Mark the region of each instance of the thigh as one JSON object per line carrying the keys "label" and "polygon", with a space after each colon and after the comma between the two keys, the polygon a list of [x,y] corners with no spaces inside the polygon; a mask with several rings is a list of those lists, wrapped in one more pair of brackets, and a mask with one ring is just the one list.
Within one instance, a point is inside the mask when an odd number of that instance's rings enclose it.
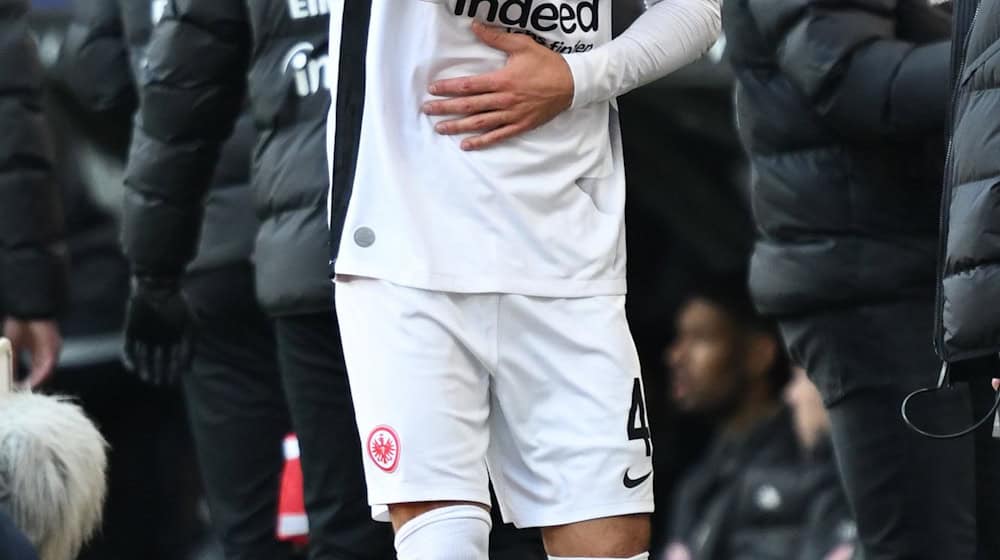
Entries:
{"label": "thigh", "polygon": [[[907,427],[901,418],[900,405],[909,392],[935,383],[940,364],[931,347],[933,311],[931,302],[900,302],[889,304],[840,310],[782,321],[782,329],[794,358],[802,364],[820,389],[830,414],[834,447],[849,502],[857,519],[860,538],[868,560],[943,558],[971,559],[975,545],[973,440],[941,441],[924,438]],[[958,389],[912,403],[911,416],[931,431],[954,431],[969,424],[972,417],[967,390]]]}
{"label": "thigh", "polygon": [[375,280],[359,278],[337,283],[337,306],[357,416],[371,504],[378,506],[396,503],[435,501],[463,501],[490,504],[485,459],[488,440],[489,378],[484,362],[489,350],[483,348],[491,296],[460,295],[410,289]]}
{"label": "thigh", "polygon": [[[905,392],[875,389],[853,393],[830,407],[833,442],[846,493],[856,517],[861,542],[868,560],[912,559],[929,560],[944,558],[966,560],[974,559],[976,522],[974,506],[975,483],[972,439],[945,441],[927,439],[909,429],[900,418],[899,406]],[[970,421],[968,398],[962,390],[941,397],[927,408],[930,429],[947,430]]]}
{"label": "thigh", "polygon": [[816,384],[828,406],[854,392],[875,389],[910,391],[935,384],[940,370],[940,362],[934,352],[932,344],[934,311],[933,302],[917,300],[847,308],[782,319],[780,326],[792,359],[804,368]]}
{"label": "thigh", "polygon": [[277,509],[277,495],[283,463],[281,441],[291,428],[276,358],[274,333],[268,320],[261,314],[238,321],[216,320],[202,326],[191,371],[183,377],[183,386],[196,450],[214,527],[220,538],[227,558],[252,559],[275,559],[288,557],[287,546],[275,540],[275,513]]}
{"label": "thigh", "polygon": [[309,557],[314,560],[345,557],[361,559],[391,558],[392,539],[389,527],[372,522],[368,506],[353,407],[340,343],[339,332],[332,312],[276,318],[279,363],[294,427],[300,446],[300,460],[303,474],[305,505],[310,527]]}
{"label": "thigh", "polygon": [[499,316],[499,360],[493,383],[492,437],[489,455],[490,471],[504,518],[520,526],[555,526],[601,518],[651,512],[653,508],[651,446],[638,358],[625,317],[624,297],[556,299],[503,296]]}

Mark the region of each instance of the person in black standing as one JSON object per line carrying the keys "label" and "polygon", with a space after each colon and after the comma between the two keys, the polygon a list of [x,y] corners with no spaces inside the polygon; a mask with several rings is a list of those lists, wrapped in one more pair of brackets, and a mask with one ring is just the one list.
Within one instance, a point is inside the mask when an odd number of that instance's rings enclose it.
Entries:
{"label": "person in black standing", "polygon": [[[330,311],[331,291],[327,270],[325,121],[329,104],[330,73],[325,70],[329,14],[326,2],[217,0],[210,2],[154,2],[163,15],[152,34],[139,78],[140,102],[128,161],[122,238],[133,272],[132,321],[143,308],[159,317],[160,328],[132,330],[134,360],[142,361],[142,347],[153,369],[159,360],[182,354],[185,342],[180,276],[197,251],[198,229],[205,213],[203,203],[224,142],[231,132],[247,97],[258,141],[251,163],[251,182],[259,225],[253,251],[256,293],[262,308],[275,322],[278,363],[293,425],[299,439],[310,533],[310,559],[383,559],[392,557],[392,535],[388,528],[372,522],[366,498],[357,433],[335,317]],[[233,286],[217,285],[216,298],[225,299]],[[228,457],[237,469],[241,456]]]}
{"label": "person in black standing", "polygon": [[30,37],[26,19],[29,7],[27,0],[0,0],[0,97],[0,191],[0,316],[3,320],[3,335],[12,341],[16,351],[24,350],[31,353],[32,366],[26,381],[32,387],[40,385],[54,371],[61,346],[60,334],[55,319],[64,306],[68,290],[68,265],[64,240],[64,224],[61,205],[52,167],[51,142],[45,127],[41,109],[42,73],[34,40]]}
{"label": "person in black standing", "polygon": [[[50,146],[40,109],[41,87],[41,71],[35,43],[28,33],[26,18],[29,7],[27,0],[0,0],[0,88],[0,183],[0,316],[3,320],[3,335],[12,341],[16,350],[25,350],[31,353],[32,367],[26,382],[31,386],[37,386],[47,379],[56,366],[61,344],[59,329],[55,320],[65,301],[67,292],[67,264],[63,239],[63,217],[52,170]],[[28,541],[4,513],[0,511],[0,556],[14,560],[36,560],[37,556]]]}
{"label": "person in black standing", "polygon": [[[161,287],[157,293],[137,281],[127,316],[126,334],[132,368],[142,379],[158,385],[170,385],[180,377],[212,520],[227,559],[288,559],[291,549],[274,538],[278,488],[283,462],[280,443],[291,427],[277,366],[274,335],[270,321],[257,305],[250,257],[257,228],[249,184],[250,155],[256,135],[249,115],[243,115],[222,148],[217,166],[205,173],[211,184],[205,200],[205,214],[199,228],[197,256],[174,281],[183,284],[183,300],[178,286]],[[136,84],[143,72],[148,41],[163,4],[148,0],[81,0],[73,3],[73,17],[57,70],[59,83],[90,115],[96,126],[130,128],[136,105]],[[156,345],[171,336],[193,339],[171,355],[156,356]],[[171,320],[165,322],[159,313],[167,304],[173,308]]]}
{"label": "person in black standing", "polygon": [[[972,559],[977,554],[973,441],[928,441],[907,428],[899,413],[905,395],[931,382],[941,366],[927,342],[932,336],[937,211],[944,158],[944,133],[949,91],[951,18],[924,0],[864,0],[836,3],[814,0],[764,3],[730,0],[724,4],[724,20],[737,82],[736,98],[741,139],[749,153],[754,172],[752,196],[760,236],[752,259],[750,283],[758,308],[778,319],[793,359],[803,366],[818,386],[830,415],[834,448],[866,560],[911,559]],[[943,431],[967,424],[973,415],[967,391],[952,391],[936,401],[917,403],[912,415],[929,418],[924,428]]]}
{"label": "person in black standing", "polygon": [[[1000,139],[1000,111],[996,108],[1000,97],[1000,60],[994,55],[1000,48],[1000,3],[996,0],[957,0],[953,7],[955,31],[952,54],[952,80],[954,88],[951,107],[949,165],[945,170],[941,217],[941,235],[935,345],[938,353],[948,364],[955,376],[969,378],[978,409],[985,408],[995,398],[985,379],[1000,377],[1000,320],[994,310],[1000,288],[997,272],[1000,268],[995,232],[1000,225],[996,187],[1000,174],[1000,160],[997,156]],[[1000,485],[1000,444],[987,429],[976,431],[977,457],[976,478],[981,559],[1000,557],[1000,537],[995,530],[1000,514],[1000,502],[995,498]]]}

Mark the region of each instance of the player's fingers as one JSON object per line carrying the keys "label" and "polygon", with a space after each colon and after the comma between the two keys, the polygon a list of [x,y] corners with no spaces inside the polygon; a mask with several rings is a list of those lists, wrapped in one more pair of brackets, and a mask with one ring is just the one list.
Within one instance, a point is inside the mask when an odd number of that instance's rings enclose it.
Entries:
{"label": "player's fingers", "polygon": [[493,146],[510,138],[515,137],[527,131],[528,127],[522,124],[510,124],[505,126],[492,130],[481,135],[471,137],[462,141],[461,148],[466,151],[472,151],[479,150]]}
{"label": "player's fingers", "polygon": [[431,95],[443,97],[454,97],[484,94],[500,91],[507,83],[503,73],[500,71],[483,74],[435,81],[429,86],[428,90]]}
{"label": "player's fingers", "polygon": [[526,34],[520,33],[513,33],[504,28],[486,25],[479,21],[474,21],[472,28],[474,34],[485,44],[495,49],[503,51],[509,54],[513,54],[531,46],[536,44],[534,40]]}
{"label": "player's fingers", "polygon": [[482,113],[459,119],[447,121],[442,121],[434,127],[439,134],[448,135],[491,131],[511,123],[514,118],[509,113],[497,111],[495,112]]}
{"label": "player's fingers", "polygon": [[436,116],[445,115],[472,115],[478,113],[506,109],[517,103],[514,95],[503,93],[484,94],[426,102],[423,107],[423,112],[428,115]]}

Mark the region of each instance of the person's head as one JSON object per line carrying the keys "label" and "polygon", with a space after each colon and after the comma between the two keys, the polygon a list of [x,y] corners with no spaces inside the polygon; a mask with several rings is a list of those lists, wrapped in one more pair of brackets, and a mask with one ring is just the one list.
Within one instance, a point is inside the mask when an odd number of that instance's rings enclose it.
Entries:
{"label": "person's head", "polygon": [[750,301],[744,283],[741,278],[733,282],[718,284],[705,283],[682,307],[677,319],[677,333],[674,342],[668,347],[665,358],[672,375],[673,398],[682,411],[708,415],[723,421],[751,406],[779,403],[781,392],[790,377],[790,369],[775,325],[758,314]]}
{"label": "person's head", "polygon": [[814,449],[819,442],[830,432],[830,421],[826,411],[819,391],[806,374],[805,370],[795,366],[793,375],[784,392],[784,399],[792,410],[796,433],[800,441],[805,449]]}

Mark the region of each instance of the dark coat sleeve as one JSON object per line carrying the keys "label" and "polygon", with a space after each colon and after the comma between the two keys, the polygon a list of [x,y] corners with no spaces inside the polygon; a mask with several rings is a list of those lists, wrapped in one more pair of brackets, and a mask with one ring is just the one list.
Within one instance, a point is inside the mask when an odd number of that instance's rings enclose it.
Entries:
{"label": "dark coat sleeve", "polygon": [[123,21],[119,9],[118,0],[73,0],[72,15],[61,50],[57,70],[54,74],[55,81],[87,111],[96,114],[112,113],[120,119],[129,118],[137,103],[133,77],[131,71]]}
{"label": "dark coat sleeve", "polygon": [[[928,41],[926,37],[906,38],[905,19],[919,18],[919,14],[901,4],[911,0],[861,0],[849,2],[830,2],[822,0],[784,0],[800,4],[784,21],[773,22],[777,35],[777,61],[783,73],[810,101],[816,111],[830,127],[843,134],[863,140],[912,137],[943,129],[949,97],[950,42],[943,40]],[[766,7],[770,2],[756,2],[759,6],[757,20],[767,22]]]}
{"label": "dark coat sleeve", "polygon": [[67,267],[62,214],[51,161],[51,148],[40,105],[42,73],[35,43],[28,30],[26,18],[29,3],[25,0],[0,0],[0,285],[3,295],[0,307],[8,315],[24,319],[51,318],[58,313],[66,297]]}
{"label": "dark coat sleeve", "polygon": [[211,182],[222,144],[230,134],[242,106],[251,42],[248,20],[242,0],[178,0],[172,3],[154,30],[147,53],[148,61],[140,80],[140,108],[136,119],[126,173],[122,241],[136,275],[178,277],[195,254],[203,211],[202,202]]}

